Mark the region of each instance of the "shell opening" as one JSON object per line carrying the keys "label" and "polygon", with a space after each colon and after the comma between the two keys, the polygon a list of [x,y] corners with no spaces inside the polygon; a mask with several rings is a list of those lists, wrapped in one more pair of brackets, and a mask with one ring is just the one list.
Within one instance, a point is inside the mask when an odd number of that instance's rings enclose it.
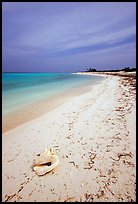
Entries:
{"label": "shell opening", "polygon": [[48,163],[45,163],[37,165],[38,166],[51,166],[53,164],[50,162],[46,162]]}

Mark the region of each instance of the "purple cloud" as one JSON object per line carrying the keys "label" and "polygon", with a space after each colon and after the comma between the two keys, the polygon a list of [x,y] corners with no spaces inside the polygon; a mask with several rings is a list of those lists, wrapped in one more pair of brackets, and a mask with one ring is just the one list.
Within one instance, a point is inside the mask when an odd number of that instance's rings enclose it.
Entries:
{"label": "purple cloud", "polygon": [[[136,45],[136,3],[134,2],[89,2],[64,2],[66,3],[58,2],[3,2],[2,7],[2,65],[3,71],[61,71],[76,71],[88,66],[115,68],[125,66],[136,66],[136,57],[135,59]],[[127,52],[129,54],[129,58],[125,59],[126,54],[126,49],[130,48]],[[105,57],[99,61],[99,55],[102,53]],[[114,58],[112,55],[111,49],[114,54]],[[122,57],[121,59],[119,56],[119,52]]]}

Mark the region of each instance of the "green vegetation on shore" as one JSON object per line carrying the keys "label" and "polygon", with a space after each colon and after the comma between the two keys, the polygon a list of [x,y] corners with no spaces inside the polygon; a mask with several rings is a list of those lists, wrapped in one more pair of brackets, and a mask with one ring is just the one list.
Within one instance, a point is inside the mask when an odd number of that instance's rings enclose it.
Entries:
{"label": "green vegetation on shore", "polygon": [[101,72],[115,72],[122,71],[129,72],[136,71],[136,68],[135,68],[126,67],[121,69],[107,70],[98,70],[94,68],[89,68],[84,72],[98,72],[96,71]]}

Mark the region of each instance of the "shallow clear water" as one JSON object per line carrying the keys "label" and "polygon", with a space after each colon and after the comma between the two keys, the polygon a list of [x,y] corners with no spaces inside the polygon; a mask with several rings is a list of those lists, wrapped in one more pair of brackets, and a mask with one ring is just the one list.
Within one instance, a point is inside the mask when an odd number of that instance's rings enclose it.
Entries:
{"label": "shallow clear water", "polygon": [[83,75],[68,73],[3,73],[2,76],[2,112],[5,113],[15,110],[24,105],[36,101],[49,98],[49,97],[59,93],[59,94],[74,88],[89,84],[95,84],[104,78],[100,76]]}

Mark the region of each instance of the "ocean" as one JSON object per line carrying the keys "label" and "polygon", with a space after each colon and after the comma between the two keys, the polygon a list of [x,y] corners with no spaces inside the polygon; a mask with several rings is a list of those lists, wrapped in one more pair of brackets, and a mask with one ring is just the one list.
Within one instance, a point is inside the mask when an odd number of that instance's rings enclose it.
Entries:
{"label": "ocean", "polygon": [[85,75],[70,73],[3,73],[2,76],[2,114],[5,114],[14,111],[18,110],[25,105],[43,100],[55,95],[70,91],[71,89],[78,88],[81,86],[93,84],[93,85],[99,82],[104,78],[100,76],[89,75]]}

